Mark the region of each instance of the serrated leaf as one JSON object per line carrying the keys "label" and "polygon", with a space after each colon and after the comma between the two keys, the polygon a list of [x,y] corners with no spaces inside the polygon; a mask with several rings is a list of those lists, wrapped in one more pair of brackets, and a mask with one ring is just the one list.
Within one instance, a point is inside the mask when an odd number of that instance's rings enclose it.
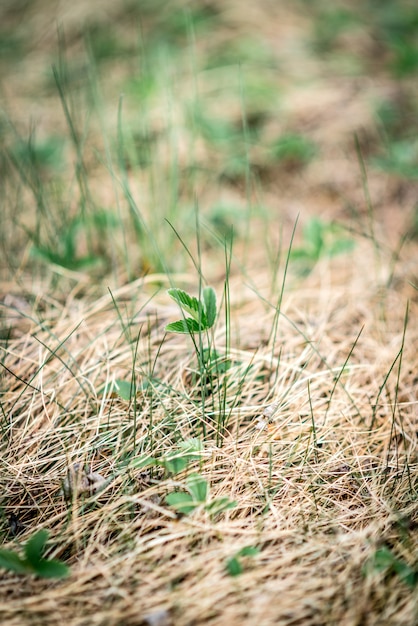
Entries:
{"label": "serrated leaf", "polygon": [[202,330],[202,328],[195,320],[190,318],[185,319],[170,323],[165,327],[165,331],[178,333],[185,334],[191,334],[196,333]]}
{"label": "serrated leaf", "polygon": [[17,573],[27,573],[31,571],[31,567],[27,561],[20,558],[18,554],[10,550],[0,549],[0,567],[10,571],[13,571]]}
{"label": "serrated leaf", "polygon": [[208,494],[208,484],[206,480],[198,474],[191,474],[187,480],[187,484],[188,488],[193,496],[195,502],[200,503],[206,502]]}
{"label": "serrated leaf", "polygon": [[48,531],[44,530],[39,530],[28,540],[24,549],[25,556],[32,567],[36,568],[37,564],[41,561],[43,552],[49,535]]}
{"label": "serrated leaf", "polygon": [[203,299],[205,307],[206,316],[207,328],[211,328],[214,324],[216,319],[217,312],[216,293],[212,287],[205,287],[203,291]]}
{"label": "serrated leaf", "polygon": [[34,568],[36,575],[45,578],[62,578],[67,577],[70,573],[68,566],[58,560],[53,559],[49,560],[43,559],[37,563],[38,564]]}
{"label": "serrated leaf", "polygon": [[189,493],[185,492],[174,492],[166,495],[166,502],[181,513],[187,514],[192,512],[196,507],[192,497]]}
{"label": "serrated leaf", "polygon": [[198,299],[190,295],[186,292],[180,289],[172,288],[167,291],[168,295],[176,302],[177,302],[182,309],[191,315],[194,320],[199,321],[199,317],[201,317],[201,304]]}
{"label": "serrated leaf", "polygon": [[179,443],[179,447],[183,454],[188,456],[192,460],[196,460],[200,458],[203,452],[204,448],[203,442],[197,438],[189,438]]}

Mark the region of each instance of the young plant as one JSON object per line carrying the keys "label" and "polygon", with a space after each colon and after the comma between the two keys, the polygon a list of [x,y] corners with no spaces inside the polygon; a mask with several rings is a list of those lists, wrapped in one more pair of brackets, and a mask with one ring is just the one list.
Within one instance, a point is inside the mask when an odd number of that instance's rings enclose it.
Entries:
{"label": "young plant", "polygon": [[234,577],[240,575],[244,570],[245,561],[250,557],[251,558],[258,555],[260,551],[256,546],[246,546],[240,550],[233,556],[228,559],[225,564],[227,571],[229,575]]}
{"label": "young plant", "polygon": [[186,481],[187,491],[178,491],[170,493],[166,497],[166,502],[180,513],[185,514],[191,513],[197,508],[201,506],[212,516],[233,508],[237,505],[237,501],[232,501],[227,497],[221,497],[209,500],[209,486],[207,481],[200,474],[194,473],[189,476]]}
{"label": "young plant", "polygon": [[352,250],[355,244],[354,240],[346,236],[342,227],[336,224],[324,221],[319,218],[315,217],[308,221],[303,231],[303,245],[298,248],[293,248],[290,253],[290,258],[299,263],[299,267],[302,274],[308,274],[321,257],[326,256],[331,257]]}
{"label": "young plant", "polygon": [[[202,402],[202,414],[205,414],[205,397],[214,395],[214,384],[222,369],[225,371],[225,363],[222,368],[218,368],[221,364],[219,356],[215,350],[208,332],[214,326],[217,316],[217,306],[215,290],[211,287],[205,287],[202,291],[202,295],[199,299],[180,289],[174,288],[167,290],[170,297],[179,305],[183,313],[189,314],[188,318],[184,315],[183,319],[170,323],[165,327],[165,331],[183,334],[189,334],[193,342],[198,364],[198,371],[192,373],[192,383],[199,383]],[[203,435],[206,436],[206,428],[204,420],[202,426]],[[205,335],[208,345],[204,345]]]}
{"label": "young plant", "polygon": [[24,555],[23,557],[13,550],[0,549],[0,567],[17,573],[28,574],[32,574],[39,577],[48,578],[63,578],[68,576],[70,572],[69,568],[59,560],[42,558],[42,554],[44,550],[49,534],[48,530],[38,530],[27,542],[23,549]]}
{"label": "young plant", "polygon": [[203,298],[201,300],[189,295],[188,293],[180,289],[174,288],[168,290],[168,295],[179,305],[182,310],[191,316],[168,324],[165,328],[165,331],[184,334],[192,334],[206,331],[213,327],[216,320],[217,312],[216,294],[212,287],[204,287],[202,294]]}
{"label": "young plant", "polygon": [[376,551],[366,563],[363,569],[363,574],[368,575],[375,573],[383,572],[387,574],[397,575],[401,581],[411,588],[417,586],[418,582],[418,569],[410,566],[401,558],[397,558],[388,547],[385,545],[376,550]]}
{"label": "young plant", "polygon": [[181,472],[186,469],[190,462],[201,460],[203,452],[203,442],[197,438],[188,438],[178,444],[178,449],[164,456],[158,463],[160,465],[170,474],[176,474]]}
{"label": "young plant", "polygon": [[130,459],[122,466],[137,469],[144,469],[150,467],[160,467],[164,469],[168,475],[175,475],[185,470],[191,462],[200,460],[203,454],[204,450],[203,442],[197,438],[188,438],[178,443],[176,449],[158,458],[147,454],[142,455],[133,459]]}

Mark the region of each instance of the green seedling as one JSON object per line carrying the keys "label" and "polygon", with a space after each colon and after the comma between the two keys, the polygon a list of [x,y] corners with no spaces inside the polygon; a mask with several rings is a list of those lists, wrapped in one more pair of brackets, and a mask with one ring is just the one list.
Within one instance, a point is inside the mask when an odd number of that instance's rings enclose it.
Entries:
{"label": "green seedling", "polygon": [[387,155],[376,157],[372,160],[372,164],[377,168],[385,172],[411,180],[418,180],[418,141],[414,138],[412,139],[405,139],[391,142]]}
{"label": "green seedling", "polygon": [[241,225],[245,217],[245,213],[240,205],[215,204],[211,208],[208,216],[211,226],[213,226],[218,234],[227,240],[231,240],[234,234],[238,233],[242,230]]}
{"label": "green seedling", "polygon": [[208,483],[200,474],[194,473],[189,476],[186,481],[187,491],[178,491],[170,493],[166,497],[167,504],[173,507],[179,513],[187,515],[191,513],[200,506],[212,516],[233,508],[237,505],[237,501],[232,501],[225,497],[221,497],[209,500],[209,487]]}
{"label": "green seedling", "polygon": [[373,556],[368,560],[363,570],[364,575],[369,575],[375,572],[383,572],[386,574],[396,574],[403,583],[412,588],[416,586],[418,582],[418,572],[416,568],[412,568],[402,559],[395,557],[390,549],[386,546],[382,546],[381,548],[377,549]]}
{"label": "green seedling", "polygon": [[203,442],[197,438],[188,438],[178,444],[178,450],[164,456],[164,458],[157,463],[163,466],[166,471],[170,474],[176,474],[184,471],[191,462],[199,460],[202,456],[203,452]]}
{"label": "green seedling", "polygon": [[32,574],[39,577],[48,578],[62,578],[66,577],[70,574],[70,570],[65,564],[58,560],[54,559],[44,559],[42,557],[49,534],[48,530],[40,530],[33,535],[27,542],[23,549],[24,557],[20,556],[16,551],[0,549],[0,567],[10,571],[22,574]]}
{"label": "green seedling", "polygon": [[186,313],[191,317],[185,317],[181,320],[168,324],[165,328],[166,332],[171,332],[185,334],[192,334],[206,331],[213,327],[216,320],[217,312],[216,294],[212,287],[207,287],[203,289],[203,299],[199,300],[180,289],[173,288],[168,290],[169,295],[181,308]]}
{"label": "green seedling", "polygon": [[221,118],[213,118],[206,115],[199,109],[195,108],[190,115],[198,131],[205,140],[214,145],[224,147],[229,149],[231,144],[242,140],[242,131],[238,128],[231,121]]}
{"label": "green seedling", "polygon": [[378,11],[373,10],[373,15],[375,19],[373,33],[376,39],[380,41],[380,45],[385,47],[389,54],[383,56],[387,62],[389,68],[395,76],[407,76],[415,73],[418,67],[418,47],[417,43],[418,25],[418,11],[416,3],[404,2],[384,2]]}
{"label": "green seedling", "polygon": [[13,163],[18,163],[18,167],[25,171],[26,175],[30,178],[34,171],[41,173],[48,170],[57,170],[63,167],[64,163],[63,154],[63,148],[65,144],[65,140],[61,137],[57,136],[51,136],[41,141],[31,136],[27,142],[19,138],[9,150],[9,155]]}
{"label": "green seedling", "polygon": [[134,386],[131,381],[127,381],[122,379],[116,379],[107,383],[101,387],[98,391],[98,395],[105,395],[108,397],[118,397],[123,400],[129,402],[132,398],[134,391]]}
{"label": "green seedling", "polygon": [[302,274],[308,274],[321,257],[326,256],[331,257],[352,250],[354,246],[354,240],[345,236],[343,228],[336,224],[325,222],[319,218],[313,217],[306,225],[303,232],[303,245],[297,248],[293,248],[290,253],[290,258],[300,264],[300,269]]}
{"label": "green seedling", "polygon": [[203,359],[206,369],[207,375],[220,375],[224,374],[229,371],[232,366],[239,363],[231,360],[220,354],[214,349],[209,348],[205,348],[202,352]]}
{"label": "green seedling", "polygon": [[[28,235],[32,240],[32,255],[45,262],[60,266],[74,271],[83,270],[97,265],[106,259],[107,251],[103,244],[110,230],[118,225],[117,217],[110,213],[98,211],[94,214],[84,217],[78,216],[66,223],[61,224],[59,236],[55,233],[54,243],[50,242],[46,243],[42,242],[38,234],[27,230]],[[87,254],[79,254],[80,243],[83,239],[88,242],[89,247],[93,249],[93,241],[96,249]]]}
{"label": "green seedling", "polygon": [[290,133],[280,136],[270,147],[271,154],[274,159],[283,163],[286,165],[303,165],[309,162],[315,155],[317,150],[315,144],[307,138],[302,135]]}
{"label": "green seedling", "polygon": [[201,459],[204,450],[203,443],[199,438],[189,438],[178,443],[177,449],[161,457],[156,457],[146,454],[128,460],[124,465],[132,469],[143,469],[151,467],[161,467],[170,475],[175,475],[185,470],[191,462],[197,461]]}
{"label": "green seedling", "polygon": [[232,557],[227,560],[225,565],[227,571],[229,575],[234,577],[239,575],[243,573],[245,566],[245,561],[248,560],[248,557],[252,558],[258,555],[260,551],[256,546],[246,546],[240,550]]}
{"label": "green seedling", "polygon": [[389,43],[389,47],[394,57],[391,66],[391,68],[394,74],[401,77],[413,74],[418,70],[418,47],[416,43],[416,32],[415,34],[415,39],[406,40],[402,37],[395,38]]}
{"label": "green seedling", "polygon": [[132,53],[132,47],[129,41],[126,37],[119,37],[114,33],[115,29],[109,26],[97,22],[87,27],[84,33],[85,39],[91,53],[96,62],[100,62],[117,58],[121,59]]}

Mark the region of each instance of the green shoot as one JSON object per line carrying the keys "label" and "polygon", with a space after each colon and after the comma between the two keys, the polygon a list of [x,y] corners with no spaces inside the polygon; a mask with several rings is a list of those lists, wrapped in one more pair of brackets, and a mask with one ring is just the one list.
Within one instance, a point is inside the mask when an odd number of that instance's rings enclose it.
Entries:
{"label": "green shoot", "polygon": [[191,317],[185,317],[181,320],[170,323],[165,327],[165,331],[183,334],[192,334],[208,330],[213,327],[216,320],[217,312],[216,295],[213,287],[207,287],[203,289],[203,300],[199,300],[181,289],[173,288],[167,291],[168,295],[179,305],[184,312],[188,313]]}
{"label": "green shoot", "polygon": [[248,557],[252,558],[258,555],[260,551],[256,546],[246,546],[240,550],[233,556],[227,559],[225,566],[227,571],[230,576],[234,577],[242,574],[244,570],[245,562],[248,561]]}
{"label": "green shoot", "polygon": [[409,566],[403,559],[395,557],[390,548],[385,545],[376,550],[372,557],[366,562],[363,572],[366,575],[382,572],[386,574],[393,574],[397,575],[401,581],[411,588],[415,587],[418,582],[418,570]]}
{"label": "green shoot", "polygon": [[42,556],[49,534],[48,530],[40,530],[33,535],[27,542],[23,549],[24,553],[23,557],[13,550],[0,549],[0,567],[17,573],[26,574],[32,574],[39,577],[48,578],[62,578],[67,577],[70,573],[69,569],[65,564],[58,560],[54,559],[44,559]]}
{"label": "green shoot", "polygon": [[224,511],[237,507],[236,501],[232,501],[227,497],[221,497],[211,500],[209,497],[209,486],[207,481],[199,474],[190,474],[186,481],[187,491],[178,491],[170,493],[166,497],[166,502],[181,514],[189,514],[199,507],[203,507],[212,517]]}

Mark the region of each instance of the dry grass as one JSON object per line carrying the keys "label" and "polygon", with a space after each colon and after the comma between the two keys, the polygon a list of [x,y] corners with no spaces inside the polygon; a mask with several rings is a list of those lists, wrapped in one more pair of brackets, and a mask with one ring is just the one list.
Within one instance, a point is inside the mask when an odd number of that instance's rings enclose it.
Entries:
{"label": "dry grass", "polygon": [[[110,296],[88,304],[89,298],[48,309],[42,314],[48,322],[20,332],[17,323],[5,357],[3,410],[7,416],[2,478],[3,505],[6,515],[17,514],[28,536],[39,526],[52,529],[51,554],[71,564],[71,578],[52,584],[5,574],[1,586],[1,611],[8,623],[56,623],[57,615],[71,624],[137,624],[156,611],[166,609],[165,620],[178,624],[203,623],[412,624],[417,606],[410,588],[389,571],[364,573],[365,564],[380,545],[388,545],[395,555],[413,566],[417,557],[415,497],[417,485],[416,357],[418,345],[416,304],[412,301],[399,381],[399,359],[388,377],[402,342],[406,297],[393,287],[379,293],[374,279],[361,273],[362,264],[372,259],[354,254],[350,280],[339,286],[344,267],[318,266],[303,290],[295,287],[285,304],[272,360],[272,346],[246,347],[253,338],[250,329],[263,330],[272,326],[272,315],[253,294],[234,307],[233,328],[240,326],[241,346],[231,352],[238,363],[228,374],[228,402],[231,406],[229,428],[220,446],[215,444],[210,410],[203,418],[196,406],[199,391],[186,373],[194,366],[190,340],[164,338],[163,325],[174,314],[163,294],[142,310],[146,287],[139,281],[113,294],[116,301],[126,300],[136,314],[130,328],[134,344],[140,329],[135,375],[139,384],[150,365],[154,363],[154,376],[171,390],[140,396],[134,418],[132,405],[117,398],[98,398],[95,391],[112,376],[129,378],[132,370],[132,345],[125,339]],[[120,468],[123,455],[133,449],[133,424],[136,420],[136,449],[161,454],[173,448],[176,440],[193,436],[204,418],[208,429],[202,462],[194,465],[211,484],[211,496],[226,496],[237,501],[237,507],[213,520],[203,509],[179,519],[165,503],[165,495],[184,480],[183,474],[171,479],[160,472]],[[110,481],[98,495],[74,494],[73,502],[66,502],[59,486],[74,462],[81,462]],[[225,561],[247,544],[261,548],[238,578],[231,578],[225,570]],[[269,424],[260,431],[257,420],[272,403],[277,409]],[[346,371],[334,382],[363,326]],[[223,324],[216,330],[216,346],[222,351]]]}
{"label": "dry grass", "polygon": [[[386,76],[378,75],[375,81],[327,76],[327,67],[299,46],[310,20],[302,12],[261,2],[244,14],[233,0],[224,11],[228,27],[248,35],[256,31],[280,51],[283,71],[276,78],[283,92],[283,119],[272,114],[267,133],[297,127],[321,145],[322,156],[301,171],[265,165],[262,149],[253,153],[261,179],[248,190],[244,182],[195,180],[194,188],[180,191],[183,200],[198,192],[204,221],[212,198],[245,204],[248,196],[269,206],[270,216],[254,215],[249,237],[237,238],[229,274],[216,246],[203,245],[201,264],[222,305],[212,341],[219,354],[228,354],[230,369],[202,382],[190,336],[168,336],[163,327],[180,315],[165,292],[173,284],[196,294],[196,271],[164,275],[143,263],[143,277],[127,283],[126,267],[105,278],[55,267],[35,272],[28,251],[19,256],[18,270],[0,283],[2,325],[1,422],[2,448],[0,472],[3,547],[18,549],[38,528],[50,529],[47,556],[60,559],[71,567],[70,577],[53,582],[3,571],[0,583],[0,613],[4,623],[81,626],[229,624],[338,625],[348,626],[413,625],[417,618],[418,509],[417,398],[418,304],[416,269],[417,241],[412,237],[399,244],[410,225],[416,186],[371,171],[368,182],[375,212],[368,212],[352,135],[364,131],[365,143],[377,140],[367,100],[396,88]],[[343,255],[321,258],[304,277],[292,263],[285,277],[286,249],[297,214],[304,225],[311,215],[343,220],[355,235],[356,247]],[[185,488],[188,474],[198,471],[210,484],[210,499],[227,496],[236,506],[213,517],[202,505],[189,515],[179,515],[165,502],[168,493]],[[203,441],[202,457],[174,476],[159,466],[138,467],[144,454],[163,459],[191,436]],[[114,189],[97,165],[91,168],[92,187],[105,206],[112,206]],[[384,545],[398,564],[415,572],[415,586],[389,565],[379,569],[374,559]],[[131,402],[104,390],[116,379],[133,379],[138,390]],[[4,91],[23,120],[27,95],[16,77]],[[246,546],[256,546],[259,554],[242,558],[243,573],[231,577],[226,563]],[[70,34],[77,31],[85,3],[74,2],[74,11],[65,16]],[[187,127],[179,129],[179,166],[187,166]],[[241,106],[222,102],[213,104],[239,120]],[[205,164],[213,158],[207,146],[195,145],[195,157]],[[209,94],[221,74],[198,76]],[[57,103],[48,95],[51,128],[58,124]],[[135,192],[144,193],[147,169],[132,182]],[[271,260],[282,230],[283,251],[278,265]],[[41,11],[29,15],[34,31],[44,24]],[[278,45],[270,11],[278,21],[284,44]],[[226,284],[230,287],[230,309],[221,298]],[[230,36],[225,24],[217,33],[220,43]],[[165,177],[167,163],[161,163],[156,185]],[[38,50],[40,56],[50,49],[47,36]],[[284,284],[280,315],[276,306]],[[90,486],[98,478],[100,490]],[[294,246],[301,245],[299,230]],[[356,43],[367,48],[368,39]]]}

